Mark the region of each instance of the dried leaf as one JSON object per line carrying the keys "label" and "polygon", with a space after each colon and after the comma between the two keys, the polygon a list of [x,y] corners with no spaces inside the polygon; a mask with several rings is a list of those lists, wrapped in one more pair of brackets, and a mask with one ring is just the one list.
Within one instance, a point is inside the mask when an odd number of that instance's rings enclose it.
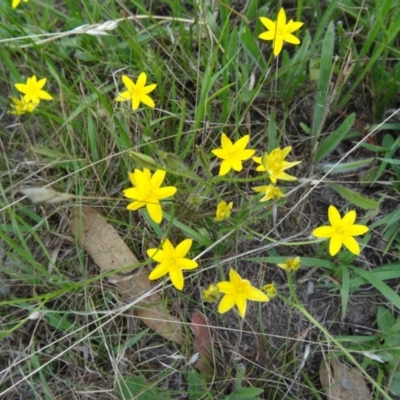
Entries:
{"label": "dried leaf", "polygon": [[194,334],[194,350],[198,352],[200,356],[194,365],[197,371],[199,371],[207,381],[212,378],[213,372],[213,361],[212,363],[213,356],[212,352],[213,344],[212,340],[211,331],[206,318],[202,313],[196,311],[192,313],[192,323],[191,328]]}
{"label": "dried leaf", "polygon": [[368,400],[373,398],[365,380],[356,368],[349,369],[337,359],[333,357],[325,362],[320,371],[320,381],[325,390],[325,393],[328,400]]}
{"label": "dried leaf", "polygon": [[[74,220],[69,224],[76,238],[84,247],[93,260],[100,268],[103,274],[115,270],[123,270],[107,276],[109,280],[116,286],[123,302],[131,302],[148,292],[151,288],[147,269],[139,264],[137,259],[115,229],[99,214],[89,206],[75,209]],[[161,297],[157,294],[152,294],[136,304],[136,315],[149,327],[162,336],[179,344],[183,343],[182,325],[180,321],[168,313],[161,303]]]}

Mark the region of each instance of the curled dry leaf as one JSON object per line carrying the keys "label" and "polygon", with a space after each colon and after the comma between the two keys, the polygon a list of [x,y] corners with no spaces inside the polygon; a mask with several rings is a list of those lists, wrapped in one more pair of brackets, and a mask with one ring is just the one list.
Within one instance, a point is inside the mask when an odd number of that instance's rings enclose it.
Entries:
{"label": "curled dry leaf", "polygon": [[364,378],[355,368],[349,369],[336,358],[332,357],[330,360],[324,361],[320,371],[320,380],[328,400],[368,400],[372,399],[371,393]]}
{"label": "curled dry leaf", "polygon": [[183,344],[182,323],[170,314],[161,303],[161,297],[157,294],[145,295],[151,288],[147,269],[141,265],[138,269],[139,262],[136,257],[125,243],[118,233],[103,217],[90,207],[82,207],[76,209],[74,213],[74,220],[69,224],[77,240],[81,243],[96,264],[100,267],[102,274],[117,270],[122,271],[108,275],[108,279],[116,286],[123,302],[133,302],[143,295],[143,300],[138,301],[135,305],[135,314],[149,327],[162,336],[179,344]]}

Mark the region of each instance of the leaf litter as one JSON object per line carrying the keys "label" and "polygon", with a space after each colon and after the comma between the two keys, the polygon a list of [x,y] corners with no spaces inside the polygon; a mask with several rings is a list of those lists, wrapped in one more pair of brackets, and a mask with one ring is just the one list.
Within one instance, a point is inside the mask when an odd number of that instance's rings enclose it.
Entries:
{"label": "leaf litter", "polygon": [[144,324],[165,338],[179,344],[183,344],[184,340],[181,321],[169,313],[164,306],[158,293],[147,294],[152,288],[148,276],[148,269],[141,265],[138,260],[110,223],[91,207],[84,206],[76,209],[70,225],[76,239],[85,249],[99,268],[102,275],[107,275],[107,279],[116,287],[122,301],[126,303],[135,302],[134,313]]}

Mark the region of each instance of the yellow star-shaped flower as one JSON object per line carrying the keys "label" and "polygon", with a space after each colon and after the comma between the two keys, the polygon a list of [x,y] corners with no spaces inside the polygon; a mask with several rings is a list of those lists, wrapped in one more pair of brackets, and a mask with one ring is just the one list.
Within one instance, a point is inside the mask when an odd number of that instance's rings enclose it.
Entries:
{"label": "yellow star-shaped flower", "polygon": [[222,201],[218,203],[216,212],[216,216],[215,221],[221,221],[230,217],[232,208],[233,206],[233,202],[230,202],[229,204],[224,201]]}
{"label": "yellow star-shaped flower", "polygon": [[264,197],[259,202],[263,202],[279,198],[281,198],[285,197],[284,193],[282,192],[280,188],[273,185],[268,185],[264,186],[254,187],[253,190],[257,192],[261,192],[264,193]]}
{"label": "yellow star-shaped flower", "polygon": [[193,241],[189,239],[184,240],[174,248],[174,247],[167,238],[162,245],[162,249],[152,248],[147,250],[147,253],[150,258],[159,263],[149,275],[149,280],[155,280],[167,274],[169,274],[171,280],[176,289],[181,290],[183,289],[184,283],[183,270],[191,270],[198,267],[198,263],[192,260],[185,258],[186,255],[189,251]]}
{"label": "yellow star-shaped flower", "polygon": [[138,109],[141,102],[150,107],[154,109],[155,104],[151,97],[147,95],[154,90],[158,86],[155,84],[151,84],[146,87],[147,76],[145,72],[142,72],[139,76],[135,84],[128,76],[124,75],[122,76],[122,80],[127,90],[119,94],[115,100],[119,102],[132,100],[132,110]]}
{"label": "yellow star-shaped flower", "polygon": [[160,187],[162,184],[166,174],[166,172],[162,170],[156,170],[152,177],[149,169],[144,168],[143,171],[137,169],[128,175],[134,187],[126,189],[123,192],[125,197],[135,200],[126,207],[126,208],[133,211],[145,206],[150,216],[154,222],[159,223],[162,221],[162,208],[159,200],[161,200],[176,194],[177,188],[173,186],[164,187]]}
{"label": "yellow star-shaped flower", "polygon": [[260,34],[259,38],[266,41],[273,40],[273,52],[274,56],[278,56],[282,50],[284,41],[296,45],[300,44],[300,40],[292,34],[294,32],[302,27],[304,23],[302,22],[295,22],[291,19],[287,24],[286,21],[286,15],[285,11],[282,7],[279,11],[276,21],[273,21],[268,18],[260,17],[262,23],[268,31]]}
{"label": "yellow star-shaped flower", "polygon": [[39,103],[37,102],[26,102],[23,96],[21,99],[16,98],[14,97],[10,97],[12,101],[15,104],[11,104],[11,106],[13,110],[8,112],[10,113],[8,114],[22,115],[28,112],[33,112],[33,111]]}
{"label": "yellow star-shaped flower", "polygon": [[274,149],[270,154],[266,153],[262,156],[262,164],[265,170],[269,175],[269,177],[272,183],[276,183],[278,179],[282,180],[291,181],[295,181],[296,178],[285,173],[284,171],[297,165],[301,163],[301,161],[292,162],[288,162],[284,160],[289,153],[293,147],[289,146],[282,150],[279,148]]}
{"label": "yellow star-shaped flower", "polygon": [[353,236],[361,235],[369,231],[369,228],[363,225],[355,225],[354,223],[356,219],[356,211],[352,210],[345,214],[345,215],[342,219],[339,212],[333,205],[330,205],[328,211],[328,216],[331,226],[322,226],[313,230],[312,234],[317,237],[326,239],[330,238],[329,253],[333,256],[337,254],[342,246],[343,244],[351,253],[358,255],[360,252],[360,248],[358,243]]}
{"label": "yellow star-shaped flower", "polygon": [[215,302],[219,300],[221,295],[217,285],[213,284],[212,284],[206,289],[204,289],[202,293],[203,299],[206,302]]}
{"label": "yellow star-shaped flower", "polygon": [[232,168],[239,173],[243,168],[242,161],[246,160],[252,157],[256,150],[249,149],[245,149],[249,141],[250,137],[248,134],[244,136],[234,143],[229,139],[225,133],[222,132],[221,143],[222,148],[212,150],[212,153],[219,158],[223,160],[220,167],[219,174],[221,176],[226,175]]}
{"label": "yellow star-shaped flower", "polygon": [[270,299],[275,298],[278,292],[278,291],[274,282],[264,285],[263,290],[267,295]]}
{"label": "yellow star-shaped flower", "polygon": [[299,269],[301,265],[301,261],[300,257],[296,257],[294,258],[287,258],[285,263],[276,264],[279,266],[279,267],[289,272],[293,272],[298,270]]}
{"label": "yellow star-shaped flower", "polygon": [[219,291],[224,294],[219,305],[218,312],[225,313],[236,305],[242,318],[245,316],[247,305],[247,300],[262,302],[266,302],[270,300],[268,296],[260,290],[252,286],[249,280],[243,279],[240,276],[235,270],[231,269],[229,272],[230,281],[222,281],[217,284]]}
{"label": "yellow star-shaped flower", "polygon": [[24,101],[28,103],[30,100],[34,103],[39,103],[41,99],[46,100],[51,100],[53,99],[51,95],[42,89],[46,83],[47,79],[46,78],[40,79],[38,82],[35,74],[32,77],[28,78],[26,84],[20,83],[15,84],[16,89],[20,92],[24,94]]}

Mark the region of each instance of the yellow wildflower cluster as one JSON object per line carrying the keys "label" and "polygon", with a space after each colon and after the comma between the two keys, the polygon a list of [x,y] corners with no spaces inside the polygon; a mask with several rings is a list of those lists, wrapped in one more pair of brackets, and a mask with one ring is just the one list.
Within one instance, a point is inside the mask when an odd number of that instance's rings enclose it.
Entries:
{"label": "yellow wildflower cluster", "polygon": [[[259,202],[265,202],[286,197],[277,184],[278,180],[285,181],[296,181],[296,177],[288,174],[287,170],[298,165],[301,161],[285,161],[293,147],[276,148],[257,156],[255,149],[248,148],[251,136],[247,134],[233,141],[223,132],[221,138],[221,147],[212,149],[211,153],[221,160],[218,175],[223,178],[232,170],[240,173],[243,169],[243,163],[251,159],[255,162],[255,171],[265,174],[268,178],[268,184],[254,187],[254,191],[263,195]],[[145,208],[151,221],[160,225],[164,219],[161,201],[170,198],[178,192],[177,186],[162,186],[166,177],[166,171],[148,156],[133,152],[144,168],[135,170],[128,175],[132,186],[123,191],[123,196],[132,201],[127,205],[127,209],[133,211]],[[262,290],[253,286],[250,281],[241,277],[237,271],[230,269],[229,280],[212,284],[203,291],[203,300],[209,302],[220,302],[217,311],[224,314],[236,306],[241,317],[245,317],[248,301],[267,302],[278,294],[274,283],[265,284]],[[161,243],[159,248],[151,248],[147,250],[147,256],[157,264],[148,277],[152,281],[168,275],[174,287],[179,291],[183,290],[184,284],[183,271],[196,269],[199,265],[196,261],[187,257],[193,243],[192,239],[184,239],[175,247],[167,237]],[[349,211],[343,218],[332,204],[327,212],[331,226],[324,226],[314,229],[313,236],[324,239],[330,239],[329,251],[332,256],[337,254],[343,245],[354,254],[359,254],[360,248],[354,237],[367,232],[368,228],[363,225],[355,225],[356,211]],[[303,22],[296,22],[291,19],[287,22],[285,10],[281,8],[278,13],[276,21],[261,16],[260,20],[267,30],[259,35],[260,40],[272,41],[273,55],[277,56],[282,52],[284,42],[298,45],[301,41],[292,34],[303,26]],[[47,80],[43,78],[38,80],[34,74],[24,83],[15,83],[15,88],[21,93],[20,98],[11,97],[11,114],[20,115],[33,112],[42,100],[53,100],[52,96],[43,89]],[[135,111],[143,104],[153,109],[156,104],[150,95],[156,88],[156,84],[146,84],[148,76],[144,71],[138,75],[136,82],[126,75],[121,75],[125,89],[114,97],[116,102],[130,102],[131,109]],[[219,200],[214,221],[218,222],[231,218],[233,203]],[[277,266],[289,272],[294,272],[300,268],[300,257],[290,258]],[[12,0],[12,7],[16,9],[22,0]],[[182,162],[178,158],[177,169],[182,168]],[[165,165],[175,170],[166,161]]]}

